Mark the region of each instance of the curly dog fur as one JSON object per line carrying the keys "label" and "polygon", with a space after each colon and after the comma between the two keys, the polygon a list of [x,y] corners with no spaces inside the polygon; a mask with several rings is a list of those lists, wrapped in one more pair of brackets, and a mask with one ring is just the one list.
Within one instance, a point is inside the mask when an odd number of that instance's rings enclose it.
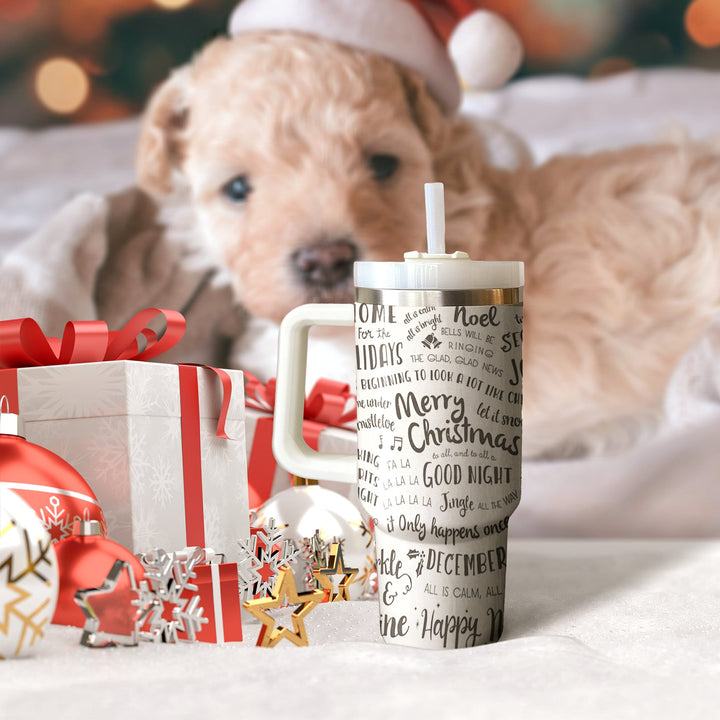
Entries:
{"label": "curly dog fur", "polygon": [[[363,260],[401,260],[404,251],[424,245],[423,182],[443,181],[446,191],[448,249],[467,251],[473,259],[525,261],[526,274],[524,408],[526,454],[571,453],[623,445],[658,417],[664,388],[682,353],[697,339],[720,304],[720,153],[715,145],[681,142],[650,145],[580,157],[559,157],[543,165],[510,171],[490,166],[482,140],[467,119],[444,116],[419,77],[384,58],[319,39],[291,33],[267,33],[213,41],[192,64],[176,72],[155,94],[146,113],[138,157],[140,185],[156,195],[188,192],[203,232],[233,275],[236,293],[251,313],[277,321],[290,309],[305,302],[344,302],[352,300],[352,278],[324,287],[307,287],[298,276],[291,260],[301,248],[335,238],[349,238]],[[368,167],[368,157],[390,154],[400,162],[390,177],[377,179]],[[231,202],[222,190],[233,177],[244,177],[250,193],[242,202]]]}

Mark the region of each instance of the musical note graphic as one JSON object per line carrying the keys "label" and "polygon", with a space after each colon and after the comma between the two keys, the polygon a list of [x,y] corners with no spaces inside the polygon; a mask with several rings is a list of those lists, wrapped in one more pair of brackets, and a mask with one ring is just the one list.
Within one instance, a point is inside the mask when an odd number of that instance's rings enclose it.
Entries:
{"label": "musical note graphic", "polygon": [[381,450],[383,447],[383,436],[381,433],[380,438],[380,440],[378,448],[379,449]]}
{"label": "musical note graphic", "polygon": [[403,444],[403,438],[398,436],[394,436],[393,442],[391,446],[390,445],[390,450],[395,450],[396,448],[396,444],[398,450],[402,450]]}

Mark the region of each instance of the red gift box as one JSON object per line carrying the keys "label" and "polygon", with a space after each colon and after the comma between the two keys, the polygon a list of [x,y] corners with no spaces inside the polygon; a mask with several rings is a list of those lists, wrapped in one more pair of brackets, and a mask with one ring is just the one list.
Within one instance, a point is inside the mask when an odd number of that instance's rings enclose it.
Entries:
{"label": "red gift box", "polygon": [[[217,644],[242,641],[242,631],[241,610],[238,586],[238,569],[236,563],[211,563],[194,566],[193,571],[194,575],[189,586],[182,593],[180,597],[190,603],[194,596],[198,596],[198,604],[202,611],[202,618],[207,619],[195,633],[195,641]],[[163,610],[163,618],[169,622],[173,620],[173,604],[167,603]],[[183,641],[189,641],[188,633],[178,627],[177,638]]]}
{"label": "red gift box", "polygon": [[[280,490],[289,486],[289,475],[283,488],[276,481],[278,464],[272,452],[273,416],[275,401],[275,378],[263,383],[246,371],[245,376],[246,436],[248,443],[248,470],[249,508],[256,508]],[[318,380],[308,395],[304,405],[303,438],[311,448],[322,451],[352,453],[356,451],[356,436],[348,425],[356,420],[357,414],[355,399],[348,384],[323,378]],[[346,496],[352,486],[339,482],[332,486]],[[332,447],[320,448],[321,441],[334,433]],[[254,433],[251,427],[255,419]]]}
{"label": "red gift box", "polygon": [[212,563],[207,565],[196,566],[194,570],[197,576],[193,581],[198,587],[197,593],[200,597],[200,604],[204,609],[203,615],[209,620],[197,634],[197,641],[217,644],[242,641],[242,632],[241,609],[238,586],[238,569],[236,563]]}

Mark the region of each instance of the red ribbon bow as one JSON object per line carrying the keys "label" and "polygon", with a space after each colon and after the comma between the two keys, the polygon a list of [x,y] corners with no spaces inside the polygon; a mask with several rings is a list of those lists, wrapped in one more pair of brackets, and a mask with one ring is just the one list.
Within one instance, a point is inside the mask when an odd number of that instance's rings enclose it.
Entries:
{"label": "red ribbon bow", "polygon": [[[311,448],[318,450],[320,433],[328,426],[339,427],[357,418],[357,408],[349,384],[322,378],[316,382],[305,401],[304,406],[303,438]],[[273,417],[264,417],[257,421],[248,465],[250,508],[258,507],[270,497],[277,463],[272,454],[272,439]],[[274,378],[263,384],[250,373],[245,373],[245,397],[247,406],[266,412],[273,413],[275,405],[275,390],[276,382]]]}
{"label": "red ribbon bow", "polygon": [[[185,329],[185,320],[181,313],[172,310],[149,308],[137,313],[120,331],[109,331],[106,323],[102,321],[71,321],[66,324],[62,338],[46,337],[37,322],[31,318],[0,321],[0,368],[16,368],[34,366],[94,362],[113,360],[149,360],[156,357],[177,343],[183,336]],[[158,315],[162,315],[166,326],[165,331],[159,335],[146,326]]]}
{"label": "red ribbon bow", "polygon": [[[186,325],[185,319],[179,311],[149,308],[138,312],[120,331],[110,331],[104,321],[71,321],[66,324],[62,338],[46,337],[37,322],[31,318],[0,321],[0,395],[6,395],[11,412],[18,412],[17,369],[27,367],[123,360],[146,361],[157,357],[178,343],[184,333]],[[216,432],[217,437],[229,439],[225,427],[232,391],[232,381],[226,371],[205,365],[179,364],[179,387],[181,406],[182,458],[186,517],[186,533],[189,545],[205,546],[198,384],[197,368],[202,367],[212,371],[220,379],[222,387],[222,401]],[[159,334],[146,326],[158,316],[163,316],[165,329]]]}
{"label": "red ribbon bow", "polygon": [[[319,423],[325,426],[341,426],[356,419],[357,415],[357,408],[354,402],[355,396],[351,393],[349,384],[322,378],[316,382],[305,401],[303,415],[304,419]],[[249,372],[244,372],[246,405],[264,411],[274,413],[276,384],[276,379],[272,378],[266,383],[261,382]],[[350,401],[351,405],[347,411],[345,410]]]}

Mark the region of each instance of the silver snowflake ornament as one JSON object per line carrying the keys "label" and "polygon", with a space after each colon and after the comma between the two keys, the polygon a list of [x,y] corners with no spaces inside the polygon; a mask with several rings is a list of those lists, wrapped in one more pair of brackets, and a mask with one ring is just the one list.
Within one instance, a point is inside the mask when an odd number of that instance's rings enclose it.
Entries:
{"label": "silver snowflake ornament", "polygon": [[154,550],[139,557],[145,569],[145,579],[140,583],[137,604],[140,610],[145,616],[145,622],[139,636],[146,641],[174,643],[183,640],[190,642],[195,641],[203,625],[209,622],[208,618],[204,617],[197,586],[191,582],[197,576],[193,568],[206,560],[207,554],[202,548],[189,548],[171,555],[161,549]]}
{"label": "silver snowflake ornament", "polygon": [[301,550],[290,540],[285,538],[281,530],[277,527],[274,518],[269,518],[264,526],[256,531],[248,541],[239,541],[242,558],[238,563],[239,573],[239,587],[242,600],[270,596],[279,572],[284,567],[288,567],[301,555]]}

